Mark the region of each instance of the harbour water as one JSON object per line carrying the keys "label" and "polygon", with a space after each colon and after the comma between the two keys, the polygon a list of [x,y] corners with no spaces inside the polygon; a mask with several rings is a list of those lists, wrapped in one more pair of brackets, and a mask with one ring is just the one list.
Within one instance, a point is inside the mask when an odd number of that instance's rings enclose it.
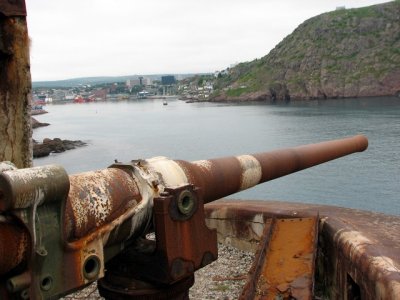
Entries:
{"label": "harbour water", "polygon": [[238,193],[230,197],[240,199],[263,199],[325,204],[376,211],[400,216],[400,98],[359,98],[355,99],[294,102],[289,104],[245,103],[232,104],[210,103],[188,103],[175,99],[168,99],[168,105],[163,105],[162,99],[148,99],[97,103],[49,105],[44,108],[50,113],[35,118],[52,125],[34,130],[34,138],[39,141],[45,138],[56,138],[86,141],[88,146],[34,160],[34,165],[62,164],[70,174],[105,168],[116,160],[127,163],[133,159],[166,156],[173,159],[195,160],[261,152],[361,134],[365,134],[369,140],[369,147],[365,152],[355,154],[263,184],[250,190]]}

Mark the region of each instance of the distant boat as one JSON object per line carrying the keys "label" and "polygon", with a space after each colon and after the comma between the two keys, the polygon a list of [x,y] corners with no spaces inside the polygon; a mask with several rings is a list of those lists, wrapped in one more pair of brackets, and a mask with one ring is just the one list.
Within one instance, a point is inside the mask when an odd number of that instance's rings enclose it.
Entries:
{"label": "distant boat", "polygon": [[138,95],[138,99],[146,99],[149,93],[146,91],[142,91],[137,94]]}
{"label": "distant boat", "polygon": [[163,102],[163,105],[168,105],[168,103],[165,99]]}
{"label": "distant boat", "polygon": [[78,95],[74,98],[73,103],[84,103],[93,102],[96,100],[92,97],[85,97],[85,98],[80,95]]}
{"label": "distant boat", "polygon": [[79,95],[75,97],[73,101],[73,103],[84,103],[85,101],[83,97]]}

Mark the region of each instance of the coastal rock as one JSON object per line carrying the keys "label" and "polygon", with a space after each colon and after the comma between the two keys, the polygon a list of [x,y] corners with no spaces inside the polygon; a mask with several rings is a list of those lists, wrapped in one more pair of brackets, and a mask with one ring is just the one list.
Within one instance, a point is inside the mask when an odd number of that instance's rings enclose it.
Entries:
{"label": "coastal rock", "polygon": [[36,120],[35,118],[31,117],[31,119],[32,129],[33,129],[46,126],[51,125],[48,123],[43,123]]}
{"label": "coastal rock", "polygon": [[313,99],[367,97],[386,96],[395,96],[400,94],[400,0],[386,3],[354,9],[342,9],[322,14],[307,20],[296,28],[293,33],[286,37],[267,55],[260,59],[238,65],[227,70],[227,74],[220,76],[217,80],[215,86],[216,91],[211,100],[218,101],[233,101],[256,100],[286,101],[290,99],[308,100]]}
{"label": "coastal rock", "polygon": [[87,144],[79,140],[74,141],[68,140],[62,140],[58,138],[51,139],[47,138],[45,138],[42,143],[38,143],[37,141],[33,140],[33,157],[36,158],[48,156],[51,153],[60,153],[65,151],[74,149],[78,147],[84,146]]}

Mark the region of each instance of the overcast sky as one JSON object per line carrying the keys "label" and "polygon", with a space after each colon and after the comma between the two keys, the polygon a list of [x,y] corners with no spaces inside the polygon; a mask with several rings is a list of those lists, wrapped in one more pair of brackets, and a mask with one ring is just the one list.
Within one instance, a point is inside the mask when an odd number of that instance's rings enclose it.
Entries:
{"label": "overcast sky", "polygon": [[287,35],[291,33],[297,26],[310,17],[333,10],[338,6],[349,8],[366,6],[386,2],[377,0],[236,0],[106,0],[26,0],[28,15],[28,26],[31,39],[31,72],[33,81],[46,80],[54,80],[93,76],[116,76],[120,75],[211,72],[224,69],[237,62],[249,61],[264,56]]}

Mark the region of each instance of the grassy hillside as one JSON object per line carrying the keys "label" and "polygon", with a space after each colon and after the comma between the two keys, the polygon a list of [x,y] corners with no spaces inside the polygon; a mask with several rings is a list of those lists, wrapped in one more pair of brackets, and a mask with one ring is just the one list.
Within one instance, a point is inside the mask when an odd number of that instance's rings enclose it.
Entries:
{"label": "grassy hillside", "polygon": [[304,22],[291,34],[284,39],[266,56],[248,63],[243,63],[229,70],[229,74],[219,78],[216,85],[218,89],[214,96],[215,100],[305,99],[393,95],[400,92],[400,0],[362,8],[338,10],[314,17]]}

